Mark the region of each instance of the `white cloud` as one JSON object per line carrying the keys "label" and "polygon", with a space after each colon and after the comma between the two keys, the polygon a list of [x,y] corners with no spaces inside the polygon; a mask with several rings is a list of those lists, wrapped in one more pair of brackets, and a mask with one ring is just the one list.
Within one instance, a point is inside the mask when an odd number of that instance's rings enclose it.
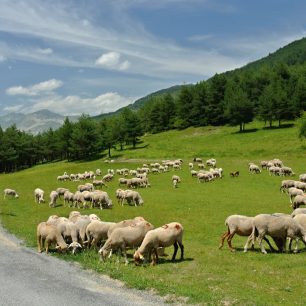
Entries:
{"label": "white cloud", "polygon": [[43,49],[39,48],[38,50],[37,48],[37,52],[45,55],[49,55],[53,53],[53,50],[51,48],[47,48]]}
{"label": "white cloud", "polygon": [[122,71],[126,70],[130,68],[131,64],[128,60],[122,61],[120,61],[121,55],[120,53],[116,52],[109,52],[101,55],[95,62],[96,65],[101,67],[105,67],[105,68],[118,70]]}
{"label": "white cloud", "polygon": [[138,98],[134,97],[126,97],[122,96],[115,92],[108,92],[93,98],[83,98],[76,95],[72,95],[64,97],[59,95],[46,98],[40,99],[34,102],[31,106],[27,107],[25,111],[28,113],[37,111],[43,109],[48,109],[60,114],[67,115],[78,115],[84,113],[91,115],[97,115],[103,113],[107,113],[116,110],[133,102]]}
{"label": "white cloud", "polygon": [[45,93],[51,92],[60,87],[63,85],[63,82],[59,80],[53,79],[46,81],[26,87],[20,86],[16,86],[6,89],[6,94],[14,96],[15,95],[36,96],[40,94]]}
{"label": "white cloud", "polygon": [[6,57],[0,54],[0,63],[6,61]]}
{"label": "white cloud", "polygon": [[120,58],[120,54],[117,52],[110,52],[108,53],[103,54],[95,61],[96,65],[110,67],[108,68],[113,68],[118,65]]}
{"label": "white cloud", "polygon": [[3,111],[10,113],[11,112],[17,112],[21,110],[21,109],[25,106],[21,104],[19,105],[11,106],[7,106],[3,108]]}

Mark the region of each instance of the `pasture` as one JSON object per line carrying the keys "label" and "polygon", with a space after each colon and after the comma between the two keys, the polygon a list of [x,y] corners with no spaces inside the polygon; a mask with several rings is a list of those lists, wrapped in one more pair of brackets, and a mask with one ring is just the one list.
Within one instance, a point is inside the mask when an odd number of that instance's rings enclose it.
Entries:
{"label": "pasture", "polygon": [[[168,295],[168,300],[172,300],[172,295],[187,297],[189,303],[217,305],[303,305],[306,280],[306,254],[304,249],[298,254],[260,254],[257,244],[254,250],[244,254],[242,249],[247,238],[235,236],[232,242],[237,249],[235,253],[229,252],[226,242],[222,250],[218,249],[220,237],[226,230],[224,221],[228,215],[235,214],[255,215],[260,213],[291,212],[288,196],[279,192],[281,177],[271,177],[265,170],[257,175],[248,173],[248,162],[259,164],[261,160],[279,158],[297,174],[306,173],[305,154],[305,146],[297,137],[297,127],[267,130],[261,129],[257,122],[247,127],[252,128],[252,132],[240,134],[233,128],[191,128],[184,131],[174,131],[153,135],[147,135],[142,138],[142,148],[111,152],[118,160],[111,164],[107,164],[100,160],[88,162],[62,162],[42,165],[16,173],[0,175],[0,190],[8,187],[16,189],[20,195],[19,199],[1,199],[0,206],[1,222],[7,229],[23,239],[28,246],[36,248],[36,225],[53,214],[68,216],[69,212],[76,209],[61,206],[64,201],[59,201],[56,208],[48,208],[49,192],[59,187],[68,187],[72,192],[76,190],[78,182],[57,182],[56,177],[66,171],[71,174],[100,168],[104,175],[108,168],[118,169],[123,167],[134,169],[146,162],[180,158],[185,161],[181,170],[158,174],[149,174],[149,180],[152,187],[138,190],[146,203],[141,207],[125,206],[121,207],[116,203],[115,191],[118,187],[118,174],[106,190],[114,202],[114,208],[108,210],[90,209],[82,210],[83,214],[95,213],[104,221],[118,221],[142,215],[156,227],[174,221],[180,222],[184,227],[185,261],[171,263],[173,248],[165,249],[169,256],[160,258],[160,263],[156,266],[144,266],[138,267],[133,264],[131,256],[133,252],[129,251],[131,263],[126,267],[122,261],[118,264],[115,255],[106,263],[100,262],[97,251],[86,250],[74,256],[68,254],[59,256],[67,260],[79,262],[82,266],[124,281],[127,285],[141,289],[153,288],[163,295]],[[191,177],[187,164],[196,156],[205,159],[212,157],[217,158],[217,166],[224,168],[224,178],[208,183],[198,183],[196,179]],[[33,191],[37,186],[45,190],[46,203],[38,205],[34,201]],[[176,190],[172,187],[171,176],[175,173],[181,177],[182,182]],[[230,179],[229,172],[240,170],[240,177]]]}

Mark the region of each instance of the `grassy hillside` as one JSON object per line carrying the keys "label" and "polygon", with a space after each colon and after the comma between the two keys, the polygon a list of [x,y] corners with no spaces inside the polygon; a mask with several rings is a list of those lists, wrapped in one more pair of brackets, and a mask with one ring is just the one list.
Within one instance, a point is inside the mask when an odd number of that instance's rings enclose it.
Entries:
{"label": "grassy hillside", "polygon": [[[151,188],[139,190],[145,202],[144,207],[117,206],[113,192],[118,188],[117,179],[110,183],[107,190],[115,204],[112,210],[85,210],[84,214],[97,213],[104,221],[116,221],[141,215],[156,226],[175,221],[182,223],[184,227],[185,260],[181,262],[171,263],[168,258],[162,258],[160,264],[154,267],[137,267],[132,264],[125,266],[122,262],[118,265],[115,255],[108,263],[99,262],[97,251],[85,251],[75,256],[61,255],[64,259],[80,262],[83,266],[125,281],[128,285],[139,288],[154,288],[171,299],[172,294],[188,297],[191,303],[219,305],[304,305],[303,295],[306,281],[305,254],[304,250],[299,254],[273,254],[263,255],[256,249],[245,254],[241,251],[246,239],[241,237],[235,237],[232,244],[238,248],[236,253],[231,253],[225,244],[223,251],[218,249],[220,235],[225,231],[224,220],[229,214],[239,214],[254,215],[261,213],[283,212],[290,213],[288,196],[279,192],[281,177],[270,177],[266,171],[258,175],[248,174],[247,163],[251,161],[258,163],[261,159],[280,158],[298,174],[306,172],[305,159],[305,144],[297,139],[297,127],[266,130],[256,122],[249,126],[250,133],[236,133],[236,128],[191,128],[184,131],[174,131],[143,137],[141,147],[134,150],[114,151],[118,159],[112,164],[106,164],[102,161],[70,163],[64,162],[40,166],[13,174],[0,175],[0,188],[15,188],[20,194],[20,199],[0,200],[0,221],[11,231],[25,240],[26,244],[32,247],[36,245],[35,229],[37,224],[52,214],[67,216],[72,209],[63,207],[61,200],[57,207],[52,209],[46,204],[34,204],[33,191],[38,186],[48,193],[59,186],[66,186],[74,191],[78,183],[74,182],[58,183],[55,178],[65,171],[72,173],[99,168],[105,173],[110,166],[115,169],[125,167],[132,169],[142,165],[143,161],[179,158],[184,158],[183,169],[176,172],[183,180],[178,189],[173,189],[171,182],[172,172],[149,176]],[[224,168],[224,179],[200,184],[189,175],[188,163],[195,156],[205,158],[216,157],[218,166]],[[238,178],[230,178],[228,174],[234,170],[239,170],[241,174]],[[170,247],[166,252],[171,255],[173,251]]]}

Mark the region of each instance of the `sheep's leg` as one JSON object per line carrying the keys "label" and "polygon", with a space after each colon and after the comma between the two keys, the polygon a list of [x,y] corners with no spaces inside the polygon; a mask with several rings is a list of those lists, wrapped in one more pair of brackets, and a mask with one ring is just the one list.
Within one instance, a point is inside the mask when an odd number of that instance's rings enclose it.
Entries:
{"label": "sheep's leg", "polygon": [[183,246],[182,242],[178,241],[179,247],[180,247],[181,255],[180,260],[183,260],[184,258],[184,244]]}
{"label": "sheep's leg", "polygon": [[[265,240],[269,247],[272,252],[276,252],[276,251],[270,243],[270,241],[265,237],[262,239]],[[282,249],[281,242],[278,238],[273,238],[274,242],[276,243],[277,247]]]}
{"label": "sheep's leg", "polygon": [[112,248],[109,253],[108,258],[111,258],[112,254],[112,250],[113,252]]}
{"label": "sheep's leg", "polygon": [[123,256],[124,254],[125,265],[128,265],[129,263],[128,259],[127,258],[126,250],[125,246],[122,250]]}
{"label": "sheep's leg", "polygon": [[248,250],[249,245],[251,242],[252,240],[253,242],[253,234],[249,234],[251,235],[249,236],[244,247],[244,252],[246,253]]}
{"label": "sheep's leg", "polygon": [[42,246],[41,241],[42,237],[39,235],[38,234],[37,238],[38,252],[41,253],[42,251]]}
{"label": "sheep's leg", "polygon": [[261,249],[261,251],[263,254],[267,254],[267,253],[262,242],[264,235],[265,234],[259,234],[258,239],[258,243]]}
{"label": "sheep's leg", "polygon": [[230,233],[228,236],[227,241],[229,247],[232,252],[236,251],[235,250],[231,243],[233,236],[234,238],[235,233],[234,231],[234,233]]}
{"label": "sheep's leg", "polygon": [[229,231],[225,232],[221,237],[220,246],[219,244],[219,249],[222,249],[223,247],[225,238],[229,235]]}
{"label": "sheep's leg", "polygon": [[298,251],[299,238],[294,239],[296,240],[296,246],[294,250],[294,253],[298,253],[299,249]]}
{"label": "sheep's leg", "polygon": [[47,255],[49,251],[50,241],[49,240],[45,240],[45,245],[46,253]]}
{"label": "sheep's leg", "polygon": [[154,267],[154,264],[155,266],[158,260],[158,258],[157,249],[155,248],[153,249],[155,257],[154,255],[151,263],[151,265],[153,265]]}
{"label": "sheep's leg", "polygon": [[175,240],[174,246],[173,244],[174,248],[174,252],[172,257],[172,261],[174,261],[178,250],[178,244]]}

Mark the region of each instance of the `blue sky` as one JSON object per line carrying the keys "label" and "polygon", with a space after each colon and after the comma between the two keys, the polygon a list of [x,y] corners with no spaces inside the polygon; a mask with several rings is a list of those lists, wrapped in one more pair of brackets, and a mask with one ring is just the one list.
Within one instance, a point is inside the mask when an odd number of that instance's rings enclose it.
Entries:
{"label": "blue sky", "polygon": [[306,2],[297,0],[232,0],[95,0],[54,0],[50,1],[30,0],[23,1],[13,0],[0,0],[0,115],[15,111],[27,113],[43,109],[47,109],[66,115],[86,113],[92,115],[113,111],[134,101],[138,98],[157,90],[184,83],[194,83],[208,78],[215,74],[240,67],[251,61],[258,59],[297,39],[304,37],[306,32]]}

